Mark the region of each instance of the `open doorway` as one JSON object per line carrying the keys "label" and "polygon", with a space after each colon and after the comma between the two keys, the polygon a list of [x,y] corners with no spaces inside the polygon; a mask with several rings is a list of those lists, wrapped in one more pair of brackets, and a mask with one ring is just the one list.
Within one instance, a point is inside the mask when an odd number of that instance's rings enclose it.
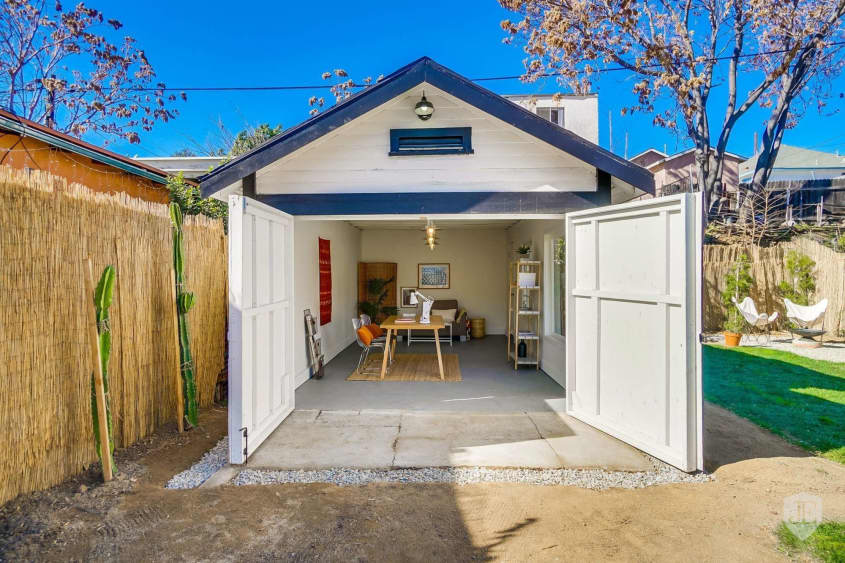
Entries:
{"label": "open doorway", "polygon": [[[561,319],[546,320],[564,287],[546,287],[551,300],[543,298],[539,337],[544,339],[539,367],[522,365],[516,372],[507,352],[509,262],[520,259],[517,249],[528,245],[533,259],[543,264],[552,256],[546,248],[546,239],[562,240],[564,225],[563,216],[532,219],[517,218],[395,216],[388,218],[297,218],[295,222],[296,258],[295,311],[320,309],[317,239],[330,240],[332,270],[331,321],[319,327],[325,359],[324,378],[312,380],[303,336],[296,350],[297,381],[296,404],[298,409],[360,410],[365,409],[403,409],[433,411],[519,412],[563,409],[565,393],[563,386],[565,344],[560,333],[547,330]],[[368,264],[390,282],[388,298],[378,304],[385,312],[376,320],[380,321],[390,313],[410,315],[419,310],[407,302],[407,291],[415,290],[434,300],[434,310],[447,316],[448,326],[438,332],[443,355],[459,372],[459,382],[416,381],[402,386],[401,382],[374,384],[351,380],[363,352],[352,323],[363,311],[375,316],[369,307],[361,310],[361,274]],[[434,356],[436,346],[429,335],[399,329],[396,356],[401,359],[413,356]],[[427,266],[441,269],[445,278],[434,284],[422,278]],[[427,244],[424,229],[429,221],[437,229],[434,250]],[[562,283],[561,275],[544,275],[537,284]]]}

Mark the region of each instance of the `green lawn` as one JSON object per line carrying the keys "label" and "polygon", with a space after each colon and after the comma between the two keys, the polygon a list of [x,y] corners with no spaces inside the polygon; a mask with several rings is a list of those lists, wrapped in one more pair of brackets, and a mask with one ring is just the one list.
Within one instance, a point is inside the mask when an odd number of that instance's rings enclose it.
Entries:
{"label": "green lawn", "polygon": [[802,553],[809,553],[825,563],[845,563],[845,523],[839,522],[823,522],[806,540],[802,540],[794,535],[785,524],[781,524],[776,531],[781,549],[790,557],[794,557]]}
{"label": "green lawn", "polygon": [[703,375],[704,395],[707,400],[734,412],[804,448],[845,465],[845,364],[815,360],[783,351],[753,347],[727,348],[715,345],[703,346]]}

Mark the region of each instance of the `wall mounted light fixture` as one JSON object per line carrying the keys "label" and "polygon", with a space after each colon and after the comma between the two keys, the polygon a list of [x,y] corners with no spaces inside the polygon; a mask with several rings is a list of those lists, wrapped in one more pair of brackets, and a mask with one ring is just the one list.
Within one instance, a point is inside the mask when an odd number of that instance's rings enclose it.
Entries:
{"label": "wall mounted light fixture", "polygon": [[426,99],[424,91],[422,97],[422,98],[415,106],[414,110],[415,114],[420,118],[418,119],[425,121],[431,118],[431,117],[434,112],[434,108],[433,104]]}

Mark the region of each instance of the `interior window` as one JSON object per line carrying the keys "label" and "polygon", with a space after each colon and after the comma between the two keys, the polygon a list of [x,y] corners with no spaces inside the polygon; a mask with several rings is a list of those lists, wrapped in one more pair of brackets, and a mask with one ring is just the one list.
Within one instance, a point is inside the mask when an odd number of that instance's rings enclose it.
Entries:
{"label": "interior window", "polygon": [[552,258],[551,262],[552,274],[552,286],[553,302],[552,307],[553,327],[554,333],[561,335],[565,335],[565,239],[562,237],[557,237],[552,240]]}

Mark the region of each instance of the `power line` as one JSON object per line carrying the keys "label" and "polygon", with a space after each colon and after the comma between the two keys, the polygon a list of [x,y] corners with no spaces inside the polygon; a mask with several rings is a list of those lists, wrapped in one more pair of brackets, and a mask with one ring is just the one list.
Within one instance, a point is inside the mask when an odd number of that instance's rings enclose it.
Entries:
{"label": "power line", "polygon": [[[150,87],[128,88],[127,91],[146,92],[201,92],[218,91],[222,92],[231,91],[274,91],[330,89],[336,86],[332,84],[315,84],[311,85],[278,85],[256,86],[206,86],[166,87],[162,88]],[[523,75],[507,75],[501,76],[470,78],[474,82],[499,81],[521,79]],[[738,58],[749,58],[784,53],[791,49],[779,49],[752,53],[740,54]],[[595,74],[621,71],[636,72],[630,68],[621,66],[593,70]],[[699,64],[707,62],[715,62],[733,59],[731,55],[697,59],[694,63]],[[535,78],[547,78],[559,76],[562,74],[558,73],[542,73],[535,76]],[[661,64],[642,65],[638,68],[645,70],[661,68]],[[350,88],[364,88],[374,84],[365,84],[351,83]],[[827,46],[840,46],[845,45],[845,41],[830,42]],[[42,84],[31,85],[32,89],[43,89]]]}

